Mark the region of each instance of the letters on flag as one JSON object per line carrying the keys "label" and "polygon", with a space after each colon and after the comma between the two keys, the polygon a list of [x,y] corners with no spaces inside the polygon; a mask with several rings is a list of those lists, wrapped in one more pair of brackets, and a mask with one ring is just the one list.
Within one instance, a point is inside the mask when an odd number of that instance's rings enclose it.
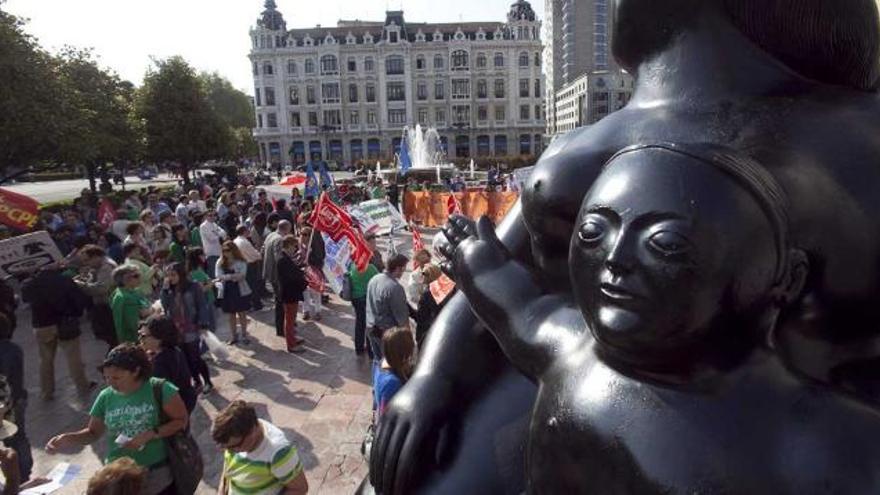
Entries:
{"label": "letters on flag", "polygon": [[456,214],[461,216],[462,212],[461,204],[459,200],[455,193],[451,193],[447,201],[447,211],[449,216]]}
{"label": "letters on flag", "polygon": [[414,253],[419,251],[425,248],[422,238],[420,233],[414,224],[410,222],[409,226],[412,233],[412,237],[413,251]]}
{"label": "letters on flag", "polygon": [[100,203],[97,214],[99,223],[107,230],[117,218],[116,211],[111,201],[107,198],[103,198]]}
{"label": "letters on flag", "polygon": [[39,208],[38,202],[28,196],[17,193],[4,189],[0,189],[0,223],[21,231],[30,231],[34,226],[38,220]]}
{"label": "letters on flag", "polygon": [[328,195],[324,192],[319,199],[309,220],[310,224],[317,230],[327,234],[335,243],[344,237],[348,239],[352,247],[351,257],[360,272],[366,270],[373,252],[365,241],[361,232],[354,226],[351,216],[343,209],[331,201]]}

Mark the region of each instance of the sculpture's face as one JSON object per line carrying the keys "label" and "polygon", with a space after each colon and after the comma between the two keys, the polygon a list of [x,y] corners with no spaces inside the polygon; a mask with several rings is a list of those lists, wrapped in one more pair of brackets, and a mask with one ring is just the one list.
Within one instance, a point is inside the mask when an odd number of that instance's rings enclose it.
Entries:
{"label": "sculpture's face", "polygon": [[702,339],[718,320],[750,307],[768,293],[773,281],[777,255],[770,223],[750,193],[714,166],[666,150],[650,149],[627,153],[617,158],[597,180],[584,201],[571,243],[570,266],[575,296],[598,342],[631,358],[657,358],[644,351],[661,352],[687,348]]}

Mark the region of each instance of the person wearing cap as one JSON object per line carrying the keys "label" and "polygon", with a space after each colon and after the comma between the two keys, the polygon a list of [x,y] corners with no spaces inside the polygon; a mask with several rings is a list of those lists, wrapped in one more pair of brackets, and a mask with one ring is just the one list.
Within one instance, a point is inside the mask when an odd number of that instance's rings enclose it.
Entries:
{"label": "person wearing cap", "polygon": [[[110,463],[122,457],[128,457],[149,471],[140,495],[154,495],[176,492],[167,490],[173,486],[173,479],[168,464],[168,454],[163,440],[185,429],[188,423],[188,413],[177,388],[169,381],[151,377],[152,366],[146,352],[136,345],[127,343],[115,348],[108,354],[99,368],[108,386],[101,391],[91,408],[87,425],[79,430],[63,433],[52,437],[46,445],[46,453],[53,454],[72,448],[88,445],[106,436],[108,449],[105,462]],[[160,423],[159,407],[167,419],[164,423]],[[162,404],[156,402],[157,394]]]}

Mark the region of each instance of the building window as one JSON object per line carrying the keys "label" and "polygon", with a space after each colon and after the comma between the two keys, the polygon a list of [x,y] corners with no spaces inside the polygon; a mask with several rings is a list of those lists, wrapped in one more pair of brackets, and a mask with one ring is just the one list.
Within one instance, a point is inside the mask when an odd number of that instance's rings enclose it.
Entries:
{"label": "building window", "polygon": [[433,68],[436,69],[443,69],[444,67],[444,61],[442,56],[438,54],[439,55],[435,55],[433,63]]}
{"label": "building window", "polygon": [[501,135],[497,135],[494,137],[495,145],[495,156],[506,156],[508,152],[507,149],[507,136]]}
{"label": "building window", "polygon": [[381,154],[381,145],[380,140],[375,138],[370,138],[367,143],[367,159],[378,159]]}
{"label": "building window", "polygon": [[457,50],[452,53],[451,62],[452,60],[451,67],[452,70],[467,70],[469,66],[468,55],[467,51],[461,50]]}
{"label": "building window", "polygon": [[480,69],[486,68],[487,64],[487,59],[485,54],[480,52],[477,56],[476,62],[476,66],[479,70]]}
{"label": "building window", "polygon": [[254,76],[260,75],[259,74],[259,68],[257,62],[253,62],[252,67],[252,72]]}
{"label": "building window", "polygon": [[482,105],[478,107],[478,119],[480,122],[484,122],[488,120],[488,110],[487,106],[483,105]]}
{"label": "building window", "polygon": [[494,67],[499,68],[504,67],[504,57],[503,53],[497,52],[494,56]]}
{"label": "building window", "polygon": [[497,98],[505,98],[505,83],[503,79],[496,79],[494,83],[494,96]]}
{"label": "building window", "polygon": [[363,159],[364,155],[363,154],[363,141],[360,139],[353,139],[350,143],[351,153],[351,157],[352,161],[357,161]]}
{"label": "building window", "polygon": [[416,69],[419,70],[424,70],[427,68],[426,61],[424,56],[419,55],[416,59]]}
{"label": "building window", "polygon": [[290,117],[291,117],[290,126],[291,127],[298,128],[296,127],[301,127],[301,122],[300,113],[298,112],[291,112]]}
{"label": "building window", "polygon": [[391,82],[386,85],[387,95],[387,101],[406,101],[405,84],[402,82]]}
{"label": "building window", "polygon": [[374,70],[374,61],[372,57],[366,57],[364,61],[364,70],[369,73],[372,73]]}
{"label": "building window", "polygon": [[340,110],[324,110],[324,125],[339,128],[342,124],[341,119],[341,115]]}
{"label": "building window", "polygon": [[321,75],[329,75],[338,74],[338,67],[337,58],[333,55],[325,55],[320,58],[321,68]]}
{"label": "building window", "polygon": [[427,100],[428,96],[427,84],[424,82],[419,82],[417,85],[417,100],[422,101]]}
{"label": "building window", "polygon": [[255,103],[257,107],[262,106],[261,99],[261,92],[260,88],[255,88]]}
{"label": "building window", "polygon": [[521,105],[520,108],[520,114],[519,118],[524,121],[530,119],[530,109],[529,105]]}
{"label": "building window", "polygon": [[350,112],[350,125],[356,126],[360,124],[359,113],[358,111],[354,110]]}
{"label": "building window", "polygon": [[541,82],[540,78],[536,78],[534,82],[534,97],[536,98],[540,98],[541,96]]}
{"label": "building window", "polygon": [[294,86],[290,88],[289,93],[289,101],[291,105],[299,105],[299,99],[298,88]]}
{"label": "building window", "polygon": [[270,62],[265,62],[263,68],[263,74],[266,75],[273,75],[274,71],[273,66]]}
{"label": "building window", "polygon": [[398,41],[398,32],[396,31],[390,31],[389,34],[389,39],[390,43],[397,43]]}
{"label": "building window", "polygon": [[441,100],[445,99],[445,86],[443,80],[435,81],[435,91],[434,100]]}
{"label": "building window", "polygon": [[341,98],[340,97],[340,89],[338,83],[323,83],[322,86],[322,103],[339,103]]}
{"label": "building window", "polygon": [[288,74],[292,75],[296,75],[297,73],[297,66],[295,61],[293,60],[288,60],[287,65],[287,70]]}
{"label": "building window", "polygon": [[258,114],[257,117],[257,127],[259,128],[263,128],[263,116],[262,114]]}
{"label": "building window", "polygon": [[466,105],[454,105],[453,108],[453,124],[470,124],[470,106]]}
{"label": "building window", "polygon": [[519,56],[519,67],[521,68],[525,68],[529,67],[529,56],[527,52],[521,52]]}
{"label": "building window", "polygon": [[328,145],[329,151],[329,159],[332,161],[343,161],[343,145],[341,140],[335,139],[329,141]]}
{"label": "building window", "polygon": [[309,149],[310,159],[314,161],[321,160],[322,158],[322,146],[320,141],[310,141],[309,144]]}
{"label": "building window", "polygon": [[305,162],[305,147],[304,143],[300,141],[295,141],[291,147],[291,151],[293,162],[298,164]]}
{"label": "building window", "polygon": [[355,84],[350,84],[348,88],[348,94],[349,102],[354,103],[358,102],[358,86]]}
{"label": "building window", "polygon": [[446,120],[445,110],[443,109],[436,109],[435,112],[435,124],[445,124]]}
{"label": "building window", "polygon": [[375,125],[377,121],[376,115],[376,111],[371,110],[367,112],[366,119],[366,123],[369,125]]}
{"label": "building window", "polygon": [[318,125],[318,116],[317,112],[309,112],[308,115],[308,121],[309,126],[313,127],[317,127]]}
{"label": "building window", "polygon": [[487,85],[487,81],[483,79],[477,81],[477,98],[482,99],[487,98],[488,92]]}
{"label": "building window", "polygon": [[305,73],[308,74],[313,74],[315,71],[314,60],[309,58],[305,60],[304,65]]}
{"label": "building window", "polygon": [[534,119],[536,120],[540,120],[541,118],[541,106],[539,105],[535,105],[534,108]]}
{"label": "building window", "polygon": [[529,79],[520,79],[519,84],[519,96],[522,98],[527,98],[530,96]]}
{"label": "building window", "polygon": [[495,120],[498,121],[502,121],[506,120],[506,116],[505,107],[503,106],[496,106],[495,109]]}
{"label": "building window", "polygon": [[422,108],[421,107],[418,111],[418,123],[424,126],[428,124],[429,114],[429,113],[428,109]]}
{"label": "building window", "polygon": [[463,136],[456,136],[455,140],[456,158],[466,158],[470,157],[470,137],[461,135]]}
{"label": "building window", "polygon": [[278,126],[277,121],[277,117],[276,113],[270,113],[268,114],[267,115],[267,127],[272,128],[277,128]]}
{"label": "building window", "polygon": [[275,97],[275,93],[274,88],[270,87],[266,87],[264,90],[265,102],[267,106],[273,106],[276,104]]}
{"label": "building window", "polygon": [[406,110],[402,109],[388,109],[388,120],[389,124],[406,124]]}
{"label": "building window", "polygon": [[368,84],[365,89],[366,89],[366,101],[371,103],[376,101],[375,88],[376,87],[372,84]]}
{"label": "building window", "polygon": [[490,156],[491,152],[490,145],[490,136],[482,135],[477,137],[477,156],[483,157]]}
{"label": "building window", "polygon": [[539,154],[542,150],[543,146],[542,137],[540,134],[535,134],[534,137],[534,148],[535,154]]}
{"label": "building window", "polygon": [[347,70],[350,72],[356,72],[357,68],[356,58],[350,57],[347,61]]}
{"label": "building window", "polygon": [[470,79],[452,79],[452,99],[470,99]]}
{"label": "building window", "polygon": [[404,74],[404,61],[403,57],[399,56],[391,56],[386,59],[386,75],[400,75]]}
{"label": "building window", "polygon": [[534,66],[536,67],[540,67],[541,65],[541,53],[539,52],[535,52],[534,57]]}
{"label": "building window", "polygon": [[526,134],[520,136],[520,155],[527,155],[531,154],[531,136]]}
{"label": "building window", "polygon": [[307,93],[307,104],[315,104],[316,102],[316,94],[315,87],[310,85],[306,87]]}

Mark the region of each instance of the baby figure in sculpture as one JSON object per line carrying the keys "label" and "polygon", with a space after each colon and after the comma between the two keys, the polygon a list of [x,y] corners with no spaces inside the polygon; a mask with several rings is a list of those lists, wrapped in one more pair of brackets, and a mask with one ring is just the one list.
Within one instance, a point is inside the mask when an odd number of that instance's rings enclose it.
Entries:
{"label": "baby figure in sculpture", "polygon": [[569,259],[572,293],[550,294],[541,289],[538,277],[508,253],[485,216],[477,224],[476,233],[457,245],[452,268],[462,291],[514,366],[540,386],[531,419],[527,451],[528,489],[530,493],[663,494],[749,494],[878,493],[880,489],[880,415],[856,400],[818,384],[812,384],[789,371],[770,348],[776,316],[801,292],[808,270],[807,257],[789,244],[785,194],[765,168],[746,157],[716,145],[657,144],[634,145],[612,156],[584,199],[570,244]]}

